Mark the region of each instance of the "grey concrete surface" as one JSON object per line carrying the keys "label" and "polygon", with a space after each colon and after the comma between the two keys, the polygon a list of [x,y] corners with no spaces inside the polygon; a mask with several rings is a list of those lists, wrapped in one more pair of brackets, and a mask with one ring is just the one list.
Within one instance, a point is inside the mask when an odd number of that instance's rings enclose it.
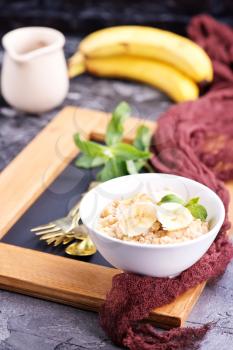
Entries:
{"label": "grey concrete surface", "polygon": [[[79,350],[88,349],[95,350],[99,349],[106,350],[112,350],[117,349],[109,340],[100,328],[98,321],[98,317],[95,313],[83,311],[74,308],[16,294],[0,290],[0,350]],[[86,76],[74,79],[71,83],[70,90],[64,105],[68,104],[92,108],[107,111],[111,111],[116,104],[123,99],[129,102],[133,108],[133,114],[154,120],[172,103],[161,93],[148,87],[133,83],[112,80],[96,79]],[[187,325],[198,325],[211,321],[216,322],[215,327],[209,333],[201,345],[201,350],[233,350],[233,264],[231,264],[223,277],[207,286],[188,320]],[[0,169],[4,168],[18,153],[53,117],[59,109],[40,116],[25,115],[12,109],[1,100],[0,105]],[[73,51],[78,41],[69,39],[66,50],[68,54]]]}

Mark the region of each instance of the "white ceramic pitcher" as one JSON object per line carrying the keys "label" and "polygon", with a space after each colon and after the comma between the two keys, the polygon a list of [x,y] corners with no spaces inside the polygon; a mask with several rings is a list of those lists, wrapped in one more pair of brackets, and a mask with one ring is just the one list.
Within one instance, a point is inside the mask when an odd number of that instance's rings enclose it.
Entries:
{"label": "white ceramic pitcher", "polygon": [[12,106],[22,111],[34,113],[41,113],[49,110],[59,105],[63,100],[67,94],[69,83],[66,64],[63,49],[65,39],[62,33],[54,29],[45,27],[26,27],[14,30],[8,33],[3,37],[2,42],[5,52],[3,62],[1,81],[1,86],[2,94],[6,101]]}

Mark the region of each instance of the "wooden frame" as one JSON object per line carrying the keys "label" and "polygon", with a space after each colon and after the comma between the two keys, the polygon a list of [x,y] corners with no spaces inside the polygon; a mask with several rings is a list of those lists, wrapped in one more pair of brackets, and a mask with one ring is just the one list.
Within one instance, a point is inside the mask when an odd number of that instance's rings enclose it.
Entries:
{"label": "wooden frame", "polygon": [[[109,115],[102,112],[72,107],[66,107],[55,117],[7,167],[0,175],[0,206],[1,210],[0,227],[0,238],[2,238],[14,224],[26,211],[78,153],[77,149],[73,142],[73,134],[77,131],[92,139],[103,140]],[[9,290],[86,309],[98,311],[105,298],[106,292],[110,289],[112,277],[120,271],[115,269],[74,260],[11,245],[0,242],[0,287]],[[172,303],[156,309],[151,313],[150,318],[157,324],[165,328],[173,326],[181,326],[196,302],[205,285],[204,283],[191,289],[178,298]],[[142,123],[142,119],[130,118],[126,123],[125,141],[131,142],[134,138],[136,127]],[[156,125],[150,121],[143,121],[153,130]],[[62,150],[62,156],[57,153],[58,148]],[[232,183],[230,187],[233,194]]]}

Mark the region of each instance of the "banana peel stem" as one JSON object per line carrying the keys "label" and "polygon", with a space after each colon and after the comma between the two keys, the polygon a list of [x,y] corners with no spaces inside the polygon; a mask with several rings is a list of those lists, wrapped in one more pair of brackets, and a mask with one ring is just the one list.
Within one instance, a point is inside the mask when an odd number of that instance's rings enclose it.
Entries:
{"label": "banana peel stem", "polygon": [[68,74],[69,78],[72,78],[79,75],[83,74],[86,70],[85,64],[85,60],[83,56],[80,52],[77,52],[69,59],[68,64]]}
{"label": "banana peel stem", "polygon": [[82,74],[86,71],[85,65],[83,64],[74,64],[70,65],[69,63],[68,70],[68,74],[69,78],[75,78],[73,77],[78,76]]}

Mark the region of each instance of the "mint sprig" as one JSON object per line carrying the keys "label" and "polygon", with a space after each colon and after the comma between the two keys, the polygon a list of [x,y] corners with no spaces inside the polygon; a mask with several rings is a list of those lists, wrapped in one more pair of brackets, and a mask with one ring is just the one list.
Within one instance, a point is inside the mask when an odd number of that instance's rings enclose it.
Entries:
{"label": "mint sprig", "polygon": [[173,202],[174,203],[178,203],[182,205],[185,205],[185,203],[182,198],[179,197],[174,194],[169,194],[162,197],[162,198],[158,204],[159,205],[163,204],[164,203],[169,203]]}
{"label": "mint sprig", "polygon": [[163,197],[158,204],[159,205],[163,204],[164,203],[169,203],[173,202],[174,203],[178,203],[186,207],[190,212],[194,218],[199,219],[202,221],[204,221],[206,220],[208,215],[205,207],[199,203],[200,198],[198,197],[191,198],[185,205],[185,203],[182,198],[179,197],[173,194],[168,194]]}
{"label": "mint sprig", "polygon": [[185,206],[191,213],[193,217],[202,220],[200,221],[205,221],[207,218],[207,212],[206,208],[202,205],[198,203],[200,199],[199,197],[197,197],[190,199],[190,200]]}
{"label": "mint sprig", "polygon": [[113,158],[108,161],[105,164],[103,168],[97,175],[97,180],[103,182],[109,180],[113,178],[122,176],[126,174],[126,170],[127,171],[125,162],[117,160],[116,158]]}
{"label": "mint sprig", "polygon": [[84,154],[90,158],[94,158],[98,157],[104,159],[102,160],[107,160],[113,157],[113,155],[110,151],[108,147],[101,145],[95,142],[83,139],[79,133],[78,133],[74,135],[74,141],[77,146],[83,153]]}
{"label": "mint sprig", "polygon": [[110,146],[116,144],[122,140],[124,130],[123,125],[126,120],[130,116],[131,110],[130,106],[125,102],[123,101],[116,107],[112,113],[112,117],[107,127],[107,129],[105,139],[106,144]]}
{"label": "mint sprig", "polygon": [[142,126],[139,126],[136,133],[136,137],[133,143],[134,146],[139,149],[143,151],[148,151],[149,149],[151,138],[151,133],[149,129],[144,125],[140,125]]}
{"label": "mint sprig", "polygon": [[146,168],[150,170],[148,160],[151,156],[149,149],[151,137],[151,131],[144,125],[139,126],[137,130],[135,139],[132,145],[122,142],[124,128],[123,127],[124,122],[129,116],[131,110],[129,105],[125,102],[121,102],[115,109],[112,114],[112,117],[107,127],[106,135],[105,139],[106,145],[102,145],[95,142],[83,139],[80,134],[73,135],[75,143],[82,153],[75,162],[76,166],[87,169],[96,167],[103,166],[102,170],[97,175],[98,180],[105,181],[119,176],[138,173],[142,168]]}
{"label": "mint sprig", "polygon": [[104,164],[105,162],[106,161],[102,158],[97,156],[98,157],[92,157],[86,154],[82,154],[75,162],[75,164],[76,166],[81,168],[88,169],[98,167]]}

